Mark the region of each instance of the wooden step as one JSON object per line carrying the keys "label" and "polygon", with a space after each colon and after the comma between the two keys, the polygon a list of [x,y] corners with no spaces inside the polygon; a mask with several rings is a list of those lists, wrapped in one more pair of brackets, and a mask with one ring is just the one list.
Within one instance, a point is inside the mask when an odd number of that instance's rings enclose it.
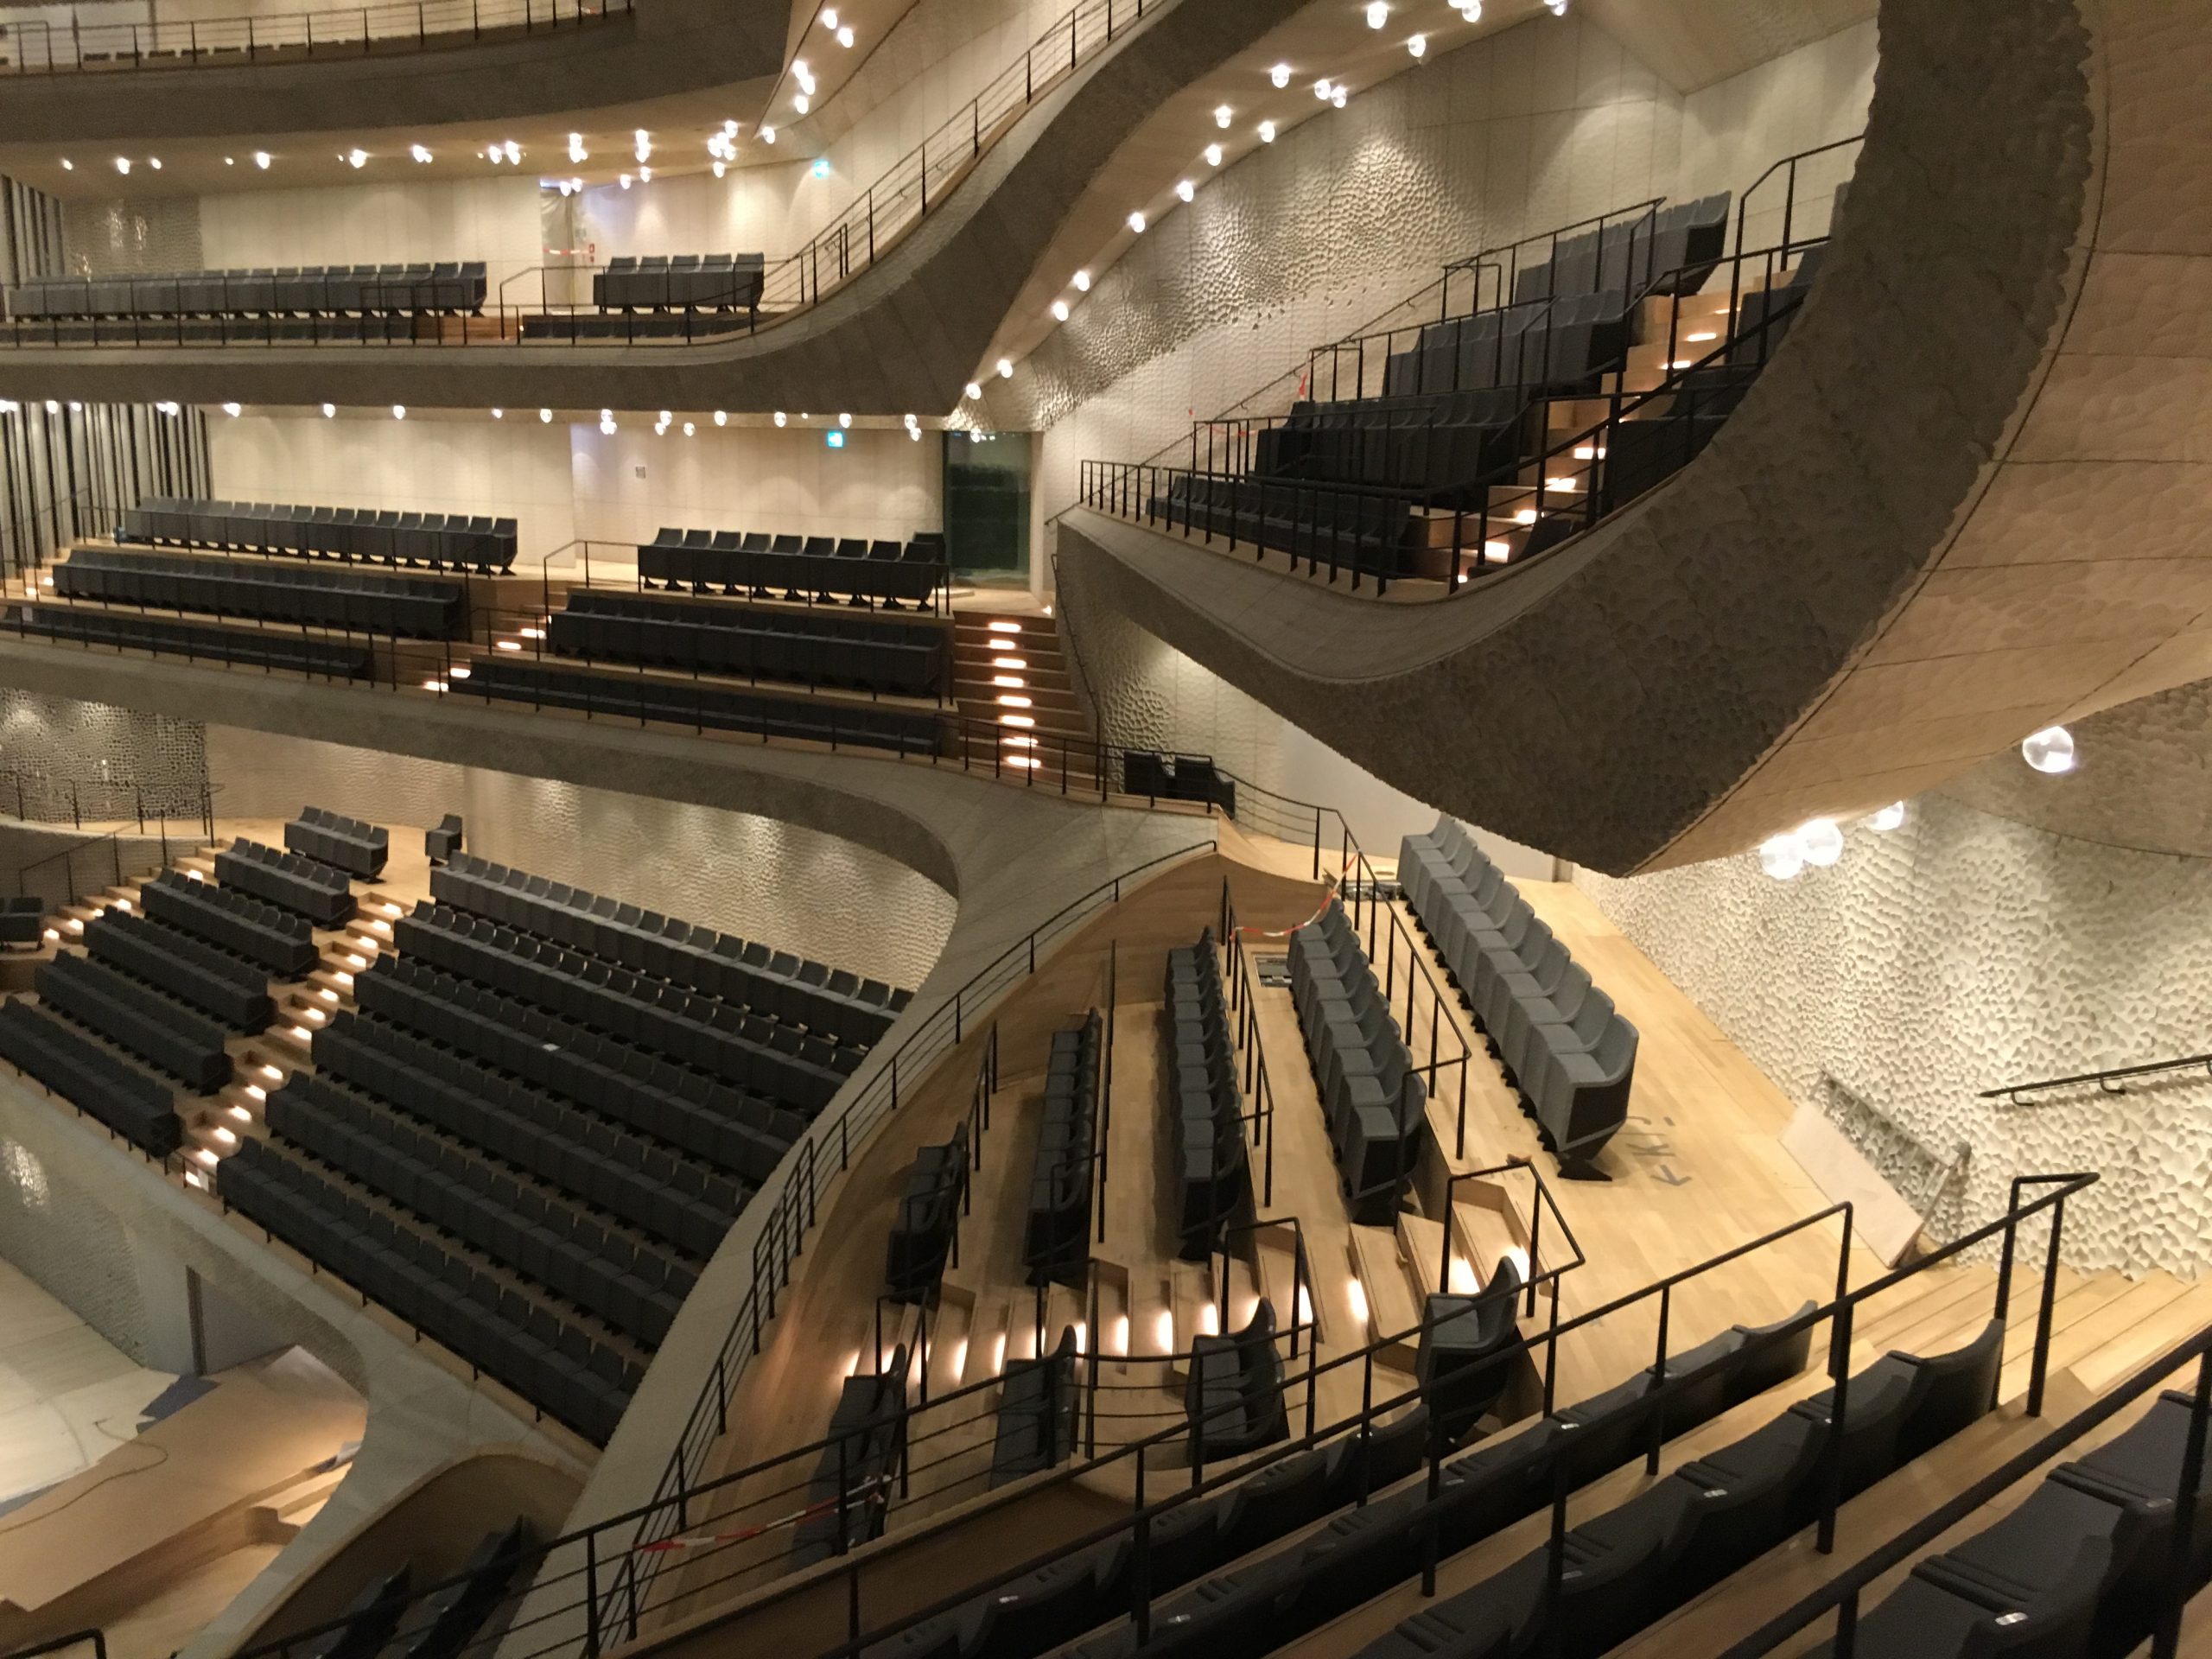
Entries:
{"label": "wooden step", "polygon": [[1332,1319],[1331,1301],[1312,1281],[1314,1264],[1308,1262],[1309,1282],[1299,1284],[1296,1233],[1288,1225],[1274,1224],[1257,1227],[1251,1236],[1258,1261],[1260,1282],[1275,1312],[1278,1330],[1290,1331],[1295,1306],[1297,1325],[1312,1332],[1319,1341],[1327,1342]]}
{"label": "wooden step", "polygon": [[1386,1336],[1397,1338],[1379,1351],[1377,1358],[1406,1370],[1413,1367],[1418,1344],[1413,1334],[1422,1316],[1422,1308],[1401,1255],[1397,1235],[1390,1229],[1355,1225],[1350,1228],[1351,1267],[1361,1284],[1368,1311],[1368,1341],[1381,1342]]}
{"label": "wooden step", "polygon": [[1176,1260],[1168,1264],[1175,1360],[1169,1369],[1178,1377],[1188,1374],[1185,1360],[1198,1336],[1219,1334],[1219,1324],[1211,1268],[1205,1265]]}

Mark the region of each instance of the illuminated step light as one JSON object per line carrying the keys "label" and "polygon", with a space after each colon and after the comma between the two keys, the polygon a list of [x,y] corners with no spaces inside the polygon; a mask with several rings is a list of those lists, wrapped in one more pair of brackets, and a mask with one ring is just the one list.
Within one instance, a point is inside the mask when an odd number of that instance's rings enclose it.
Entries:
{"label": "illuminated step light", "polygon": [[465,665],[456,665],[448,671],[448,679],[465,680],[471,677],[472,670]]}
{"label": "illuminated step light", "polygon": [[999,674],[993,677],[991,683],[994,686],[1014,690],[1020,690],[1026,688],[1026,681],[1019,676],[1008,674]]}
{"label": "illuminated step light", "polygon": [[1008,766],[1021,769],[1037,769],[1042,765],[1039,760],[1032,757],[1017,756],[1007,758],[1003,764]]}
{"label": "illuminated step light", "polygon": [[1027,669],[1028,665],[1026,658],[1009,656],[1001,656],[993,658],[992,666],[997,668],[1020,671]]}
{"label": "illuminated step light", "polygon": [[546,636],[544,631],[537,627],[524,627],[518,631],[521,638],[531,639],[543,639]]}
{"label": "illuminated step light", "polygon": [[245,1086],[245,1092],[255,1100],[265,1102],[267,1097],[266,1091],[260,1085],[250,1084]]}
{"label": "illuminated step light", "polygon": [[995,698],[996,704],[1002,707],[1025,709],[1033,707],[1033,699],[1023,696],[1003,694]]}
{"label": "illuminated step light", "polygon": [[352,973],[340,970],[334,970],[334,976],[341,985],[351,986],[354,983],[354,977]]}
{"label": "illuminated step light", "polygon": [[1002,738],[1002,747],[1012,748],[1035,748],[1039,744],[1039,740],[1033,736],[1015,734]]}
{"label": "illuminated step light", "polygon": [[50,928],[44,931],[43,937],[46,941],[51,943],[58,943],[60,936],[57,931]]}
{"label": "illuminated step light", "polygon": [[321,998],[327,1001],[334,1002],[339,1000],[336,992],[327,988],[320,989],[319,994]]}
{"label": "illuminated step light", "polygon": [[207,1167],[214,1167],[218,1161],[217,1154],[206,1147],[195,1148],[192,1155],[194,1159]]}
{"label": "illuminated step light", "polygon": [[190,1187],[205,1192],[207,1188],[207,1182],[200,1172],[194,1170],[188,1170],[184,1173],[185,1182]]}
{"label": "illuminated step light", "polygon": [[1586,445],[1578,447],[1573,451],[1573,458],[1579,461],[1589,461],[1604,459],[1607,451],[1602,447]]}
{"label": "illuminated step light", "polygon": [[289,1028],[290,1033],[303,1040],[311,1040],[312,1034],[305,1027],[296,1025]]}
{"label": "illuminated step light", "polygon": [[1001,727],[1014,728],[1033,728],[1035,721],[1033,716],[1016,715],[1006,715],[999,717],[999,723]]}
{"label": "illuminated step light", "polygon": [[205,875],[200,871],[194,869],[185,872],[188,880],[204,882],[206,879]]}
{"label": "illuminated step light", "polygon": [[1021,631],[1021,626],[1018,622],[1008,620],[993,620],[987,625],[988,631],[994,633],[1007,634],[1019,634]]}
{"label": "illuminated step light", "polygon": [[1686,339],[1690,343],[1708,343],[1719,340],[1719,334],[1715,331],[1701,331],[1687,334]]}
{"label": "illuminated step light", "polygon": [[1484,542],[1484,551],[1485,558],[1493,561],[1503,561],[1511,558],[1513,550],[1510,543],[1497,539]]}
{"label": "illuminated step light", "polygon": [[1173,1315],[1170,1310],[1163,1309],[1157,1316],[1155,1325],[1155,1345],[1162,1354],[1173,1352],[1174,1341]]}
{"label": "illuminated step light", "polygon": [[519,652],[524,649],[518,641],[505,639],[501,639],[495,642],[495,649],[505,652]]}
{"label": "illuminated step light", "polygon": [[238,1143],[238,1137],[234,1131],[225,1126],[217,1126],[212,1131],[213,1136],[219,1144],[227,1147],[235,1147]]}
{"label": "illuminated step light", "polygon": [[1538,515],[1534,508],[1518,510],[1514,515],[1514,519],[1516,524],[1525,526],[1532,525],[1536,522]]}

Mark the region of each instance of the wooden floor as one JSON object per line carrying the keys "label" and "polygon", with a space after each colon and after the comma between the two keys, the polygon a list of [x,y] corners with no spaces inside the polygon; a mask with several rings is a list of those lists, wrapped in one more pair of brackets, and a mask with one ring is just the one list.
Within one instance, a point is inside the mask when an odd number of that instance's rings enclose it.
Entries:
{"label": "wooden floor", "polygon": [[143,1410],[176,1380],[172,1375],[141,1367],[12,1265],[0,1261],[0,1507],[79,1474],[114,1448],[135,1438]]}

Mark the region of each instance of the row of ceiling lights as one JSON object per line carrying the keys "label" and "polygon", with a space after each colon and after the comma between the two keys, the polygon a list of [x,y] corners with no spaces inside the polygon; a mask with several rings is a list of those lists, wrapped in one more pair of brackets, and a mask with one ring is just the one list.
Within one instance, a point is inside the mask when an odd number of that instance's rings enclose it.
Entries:
{"label": "row of ceiling lights", "polygon": [[[604,435],[613,435],[620,428],[613,410],[602,409],[598,425]],[[919,442],[923,430],[918,416],[911,412],[902,416],[902,427],[912,439]],[[655,423],[656,435],[664,435],[675,422],[673,411],[661,410]],[[243,404],[232,400],[219,405],[224,414],[232,419],[243,416]],[[156,404],[158,412],[173,416],[181,413],[181,405],[172,401]],[[840,430],[850,430],[855,418],[849,412],[841,412],[835,419]],[[791,417],[787,411],[779,410],[772,414],[772,424],[779,429],[787,428]],[[728,426],[728,412],[718,410],[712,414],[712,423],[719,429]],[[339,406],[327,401],[319,407],[325,418],[335,418]],[[551,424],[556,416],[550,408],[541,408],[537,412],[541,423]],[[408,411],[406,405],[394,404],[390,409],[394,420],[405,420]],[[685,421],[681,428],[685,437],[696,435],[696,422]],[[0,399],[0,414],[16,412],[18,404]],[[503,421],[507,411],[499,406],[488,411],[494,421]],[[60,404],[49,399],[46,405],[48,412],[59,412]],[[802,423],[811,423],[811,412],[802,412],[798,417]],[[73,401],[68,406],[73,411],[81,410],[82,404]]]}

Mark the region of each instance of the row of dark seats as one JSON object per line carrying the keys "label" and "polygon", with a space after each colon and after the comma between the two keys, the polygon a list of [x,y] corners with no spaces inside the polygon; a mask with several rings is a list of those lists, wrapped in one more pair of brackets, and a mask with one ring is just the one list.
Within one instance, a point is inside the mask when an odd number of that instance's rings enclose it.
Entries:
{"label": "row of dark seats", "polygon": [[1616,289],[1602,292],[1521,304],[1426,325],[1409,350],[1392,353],[1385,369],[1384,394],[1391,397],[1503,389],[1516,396],[1535,389],[1569,392],[1588,389],[1598,376],[1620,370],[1633,339],[1634,315],[1628,297]]}
{"label": "row of dark seats", "polygon": [[1194,946],[1176,947],[1166,957],[1164,1030],[1168,1112],[1173,1128],[1173,1153],[1180,1198],[1176,1226],[1179,1255],[1191,1262],[1206,1261],[1220,1247],[1226,1225],[1249,1208],[1252,1187],[1243,1117],[1244,1106],[1216,949],[1210,928]]}
{"label": "row of dark seats", "polygon": [[750,1190],[592,1114],[545,1100],[541,1093],[394,1023],[343,1013],[314,1039],[318,1076],[341,1080],[538,1180],[619,1218],[670,1249],[702,1261],[713,1253]]}
{"label": "row of dark seats", "polygon": [[942,697],[950,683],[950,632],[941,626],[780,611],[715,600],[572,588],[565,609],[550,619],[550,642],[556,653],[673,670],[848,688],[917,697]]}
{"label": "row of dark seats", "polygon": [[457,1659],[514,1587],[531,1547],[530,1528],[519,1518],[512,1526],[485,1534],[451,1579],[410,1599],[411,1573],[407,1566],[372,1579],[349,1602],[327,1629],[296,1640],[289,1647],[291,1659],[374,1659],[380,1654],[393,1659]]}
{"label": "row of dark seats", "polygon": [[268,1097],[265,1119],[270,1133],[520,1277],[548,1288],[637,1343],[651,1348],[662,1339],[693,1279],[690,1271],[601,1226],[436,1136],[418,1132],[318,1077],[300,1072]]}
{"label": "row of dark seats", "polygon": [[424,899],[393,929],[399,949],[432,965],[713,1073],[747,1090],[768,1096],[810,1117],[830,1102],[859,1058],[859,1054],[717,999],[666,983]]}
{"label": "row of dark seats", "polygon": [[741,318],[735,311],[688,311],[678,313],[622,312],[603,313],[569,310],[523,313],[520,317],[520,339],[525,343],[668,342],[714,339],[752,330],[758,315],[749,308]]}
{"label": "row of dark seats", "polygon": [[467,616],[460,584],[420,577],[384,578],[364,572],[218,556],[194,556],[118,549],[78,548],[52,569],[55,594],[66,598],[272,620],[307,626],[359,630],[411,638],[440,639],[465,634]]}
{"label": "row of dark seats", "polygon": [[[0,340],[12,346],[92,346],[282,345],[438,343],[447,338],[441,318],[425,311],[357,315],[294,316],[286,315],[195,316],[179,315],[87,318],[48,317],[0,319]],[[486,321],[465,324],[480,340],[495,338],[495,325]]]}
{"label": "row of dark seats", "polygon": [[578,1325],[565,1321],[422,1232],[399,1225],[391,1217],[306,1162],[249,1137],[219,1168],[219,1190],[226,1204],[342,1278],[598,1445],[610,1439],[643,1372],[634,1362]]}
{"label": "row of dark seats", "polygon": [[959,1221],[968,1197],[970,1166],[969,1126],[963,1122],[948,1142],[920,1148],[910,1169],[894,1214],[887,1249],[885,1278],[887,1295],[906,1305],[933,1306],[938,1300],[944,1272],[957,1253]]}
{"label": "row of dark seats", "polygon": [[221,884],[253,895],[324,927],[336,927],[352,918],[356,909],[350,881],[344,871],[299,853],[277,849],[244,837],[237,837],[231,847],[218,853],[215,861],[217,879]]}
{"label": "row of dark seats", "polygon": [[1416,1372],[1424,1399],[1446,1441],[1456,1444],[1503,1397],[1526,1350],[1518,1329],[1518,1308],[1524,1280],[1513,1257],[1500,1258],[1477,1292],[1439,1291],[1425,1297],[1421,1333],[1416,1354]]}
{"label": "row of dark seats", "polygon": [[304,806],[299,817],[285,824],[283,833],[285,848],[295,854],[360,878],[372,880],[382,874],[390,850],[387,829],[312,805]]}
{"label": "row of dark seats", "polygon": [[1007,1363],[1002,1373],[988,1484],[993,1489],[1057,1465],[1077,1449],[1077,1400],[1075,1371],[1081,1349],[1072,1327],[1065,1327],[1055,1350],[1037,1357]]}
{"label": "row of dark seats", "polygon": [[86,925],[81,940],[92,957],[139,979],[210,1015],[234,1031],[250,1034],[264,1030],[275,1014],[266,973],[257,963],[162,923],[111,908]]}
{"label": "row of dark seats", "polygon": [[1026,1215],[1022,1258],[1031,1284],[1079,1281],[1090,1261],[1103,1040],[1101,1020],[1094,1009],[1079,1027],[1055,1033],[1052,1039]]}
{"label": "row of dark seats", "polygon": [[619,256],[593,276],[593,302],[607,310],[756,309],[764,287],[765,257],[758,252],[737,255]]}
{"label": "row of dark seats", "polygon": [[1410,906],[1564,1171],[1584,1171],[1626,1120],[1638,1041],[1636,1027],[1618,1014],[1613,1003],[1457,821],[1445,817],[1427,836],[1405,837],[1400,854],[1400,880]]}
{"label": "row of dark seats", "polygon": [[1593,229],[1554,241],[1544,259],[1520,267],[1515,273],[1512,299],[1519,303],[1618,289],[1637,298],[1648,292],[1690,296],[1698,292],[1726,251],[1732,194],[1725,193],[1655,209],[1633,218],[1611,219]]}
{"label": "row of dark seats", "polygon": [[1193,1341],[1185,1382],[1185,1414],[1193,1466],[1223,1458],[1247,1455],[1288,1437],[1282,1360],[1276,1344],[1275,1316],[1270,1301],[1262,1296],[1243,1331],[1198,1336]]}
{"label": "row of dark seats", "polygon": [[[355,981],[355,996],[362,1010],[422,1034],[531,1085],[704,1162],[745,1186],[758,1186],[805,1128],[806,1117],[768,1099],[618,1039],[608,1038],[414,961],[386,954]],[[712,1179],[702,1179],[699,1192],[686,1196],[709,1197]]]}
{"label": "row of dark seats", "polygon": [[805,1492],[805,1516],[794,1529],[791,1568],[798,1571],[882,1535],[892,1483],[906,1456],[907,1354],[902,1345],[893,1351],[880,1373],[861,1372],[844,1380],[817,1466]]}
{"label": "row of dark seats", "polygon": [[512,566],[518,550],[518,522],[512,518],[232,502],[189,498],[148,497],[124,513],[117,539],[410,566],[504,572]]}
{"label": "row of dark seats", "polygon": [[[1334,1440],[1285,1454],[1248,1478],[1150,1516],[1140,1578],[1137,1543],[1129,1531],[1066,1555],[1027,1575],[987,1590],[951,1612],[911,1626],[884,1646],[891,1659],[1034,1659],[1129,1612],[1139,1591],[1154,1603],[1148,1638],[1176,1653],[1262,1653],[1300,1630],[1313,1630],[1414,1577],[1436,1553],[1465,1549],[1549,1503],[1556,1479],[1580,1487],[1643,1453],[1654,1422],[1641,1402],[1656,1380],[1648,1370],[1607,1393],[1442,1463],[1433,1497],[1421,1465],[1445,1449],[1425,1404],[1377,1402],[1375,1414]],[[1738,1329],[1669,1363],[1668,1377],[1699,1374],[1705,1381],[1669,1402],[1667,1428],[1680,1433],[1797,1374],[1807,1361],[1809,1332],[1750,1351],[1745,1345],[1762,1333]],[[1224,1620],[1208,1611],[1213,1591],[1236,1594],[1245,1580],[1208,1577],[1245,1558],[1274,1586],[1284,1605],[1239,1596]],[[1135,1630],[1128,1624],[1101,1630],[1077,1651],[1099,1657],[1135,1651]],[[1236,1629],[1236,1616],[1266,1618],[1248,1637]]]}
{"label": "row of dark seats", "polygon": [[196,1094],[211,1094],[229,1080],[233,1068],[225,1045],[227,1033],[224,1026],[105,963],[75,953],[62,952],[35,970],[35,985],[42,1004],[65,1014]]}
{"label": "row of dark seats", "polygon": [[[2005,1325],[1993,1320],[1974,1343],[1930,1359],[1889,1353],[1851,1381],[1840,1446],[1832,1433],[1833,1390],[1797,1404],[1752,1434],[1675,1470],[1633,1499],[1575,1526],[1564,1540],[1566,1573],[1553,1595],[1548,1548],[1542,1546],[1465,1592],[1434,1602],[1359,1650],[1360,1659],[1404,1659],[1445,1651],[1474,1659],[1546,1653],[1568,1659],[1596,1659],[1719,1582],[1747,1567],[1783,1537],[1812,1522],[1834,1479],[1846,1502],[1938,1446],[1994,1408]],[[1890,1657],[1897,1649],[1865,1649]]]}
{"label": "row of dark seats", "polygon": [[1123,791],[1152,798],[1211,803],[1232,817],[1236,810],[1236,780],[1219,770],[1211,757],[1128,749],[1122,754]]}
{"label": "row of dark seats", "polygon": [[[2055,1656],[2118,1656],[2140,1652],[2178,1566],[2187,1593],[2196,1593],[2212,1574],[2212,1484],[2201,1484],[2190,1505],[2181,1491],[2195,1402],[2186,1392],[2169,1391],[2121,1435],[2050,1471],[2020,1505],[1994,1524],[1917,1564],[1899,1587],[1859,1618],[1857,1651],[1889,1659],[1960,1659],[1998,1652]],[[2187,1556],[2176,1562],[2176,1534],[2184,1519],[2190,1527]],[[1832,1659],[1833,1644],[1822,1644],[1814,1659]]]}
{"label": "row of dark seats", "polygon": [[463,853],[431,872],[431,894],[435,899],[749,1008],[841,1044],[864,1048],[877,1041],[911,1001],[912,993],[734,935],[723,934]]}
{"label": "row of dark seats", "polygon": [[1145,510],[1151,518],[1189,531],[1227,537],[1355,573],[1395,579],[1408,569],[1408,546],[1414,522],[1410,503],[1398,496],[1290,480],[1175,474],[1165,492],[1150,497]]}
{"label": "row of dark seats", "polygon": [[283,632],[227,627],[154,616],[49,604],[19,603],[9,606],[0,616],[0,626],[22,634],[99,646],[137,650],[268,670],[283,669],[323,678],[351,680],[372,677],[373,654],[369,645],[302,637]]}
{"label": "row of dark seats", "polygon": [[253,962],[281,978],[296,978],[308,972],[320,958],[308,918],[254,898],[241,890],[212,885],[173,870],[164,870],[141,885],[141,908],[149,917]]}
{"label": "row of dark seats", "polygon": [[1333,897],[1317,919],[1291,934],[1289,957],[1293,993],[1311,1067],[1330,1131],[1343,1191],[1356,1223],[1390,1225],[1427,1144],[1427,1092],[1351,918]]}
{"label": "row of dark seats", "polygon": [[787,600],[848,595],[894,605],[901,601],[925,603],[949,579],[945,543],[941,531],[918,535],[906,542],[752,532],[663,529],[654,542],[639,547],[639,574],[645,582],[758,597],[781,595]]}
{"label": "row of dark seats", "polygon": [[262,268],[41,280],[16,284],[6,290],[9,315],[21,318],[149,317],[435,313],[472,313],[480,310],[486,296],[487,270],[484,261],[438,264]]}
{"label": "row of dark seats", "polygon": [[168,1083],[128,1062],[70,1023],[17,997],[0,1005],[0,1057],[155,1158],[165,1159],[182,1145],[182,1126],[175,1111],[173,1091]]}
{"label": "row of dark seats", "polygon": [[472,664],[468,691],[489,699],[744,734],[916,756],[935,756],[944,750],[946,727],[936,711],[796,694],[787,695],[640,673],[601,672],[499,653]]}
{"label": "row of dark seats", "polygon": [[1508,473],[1521,458],[1529,439],[1529,398],[1521,391],[1494,389],[1330,403],[1297,403],[1283,423],[1259,433],[1253,471],[1266,477],[1304,479],[1410,492],[1450,500],[1478,480]]}

